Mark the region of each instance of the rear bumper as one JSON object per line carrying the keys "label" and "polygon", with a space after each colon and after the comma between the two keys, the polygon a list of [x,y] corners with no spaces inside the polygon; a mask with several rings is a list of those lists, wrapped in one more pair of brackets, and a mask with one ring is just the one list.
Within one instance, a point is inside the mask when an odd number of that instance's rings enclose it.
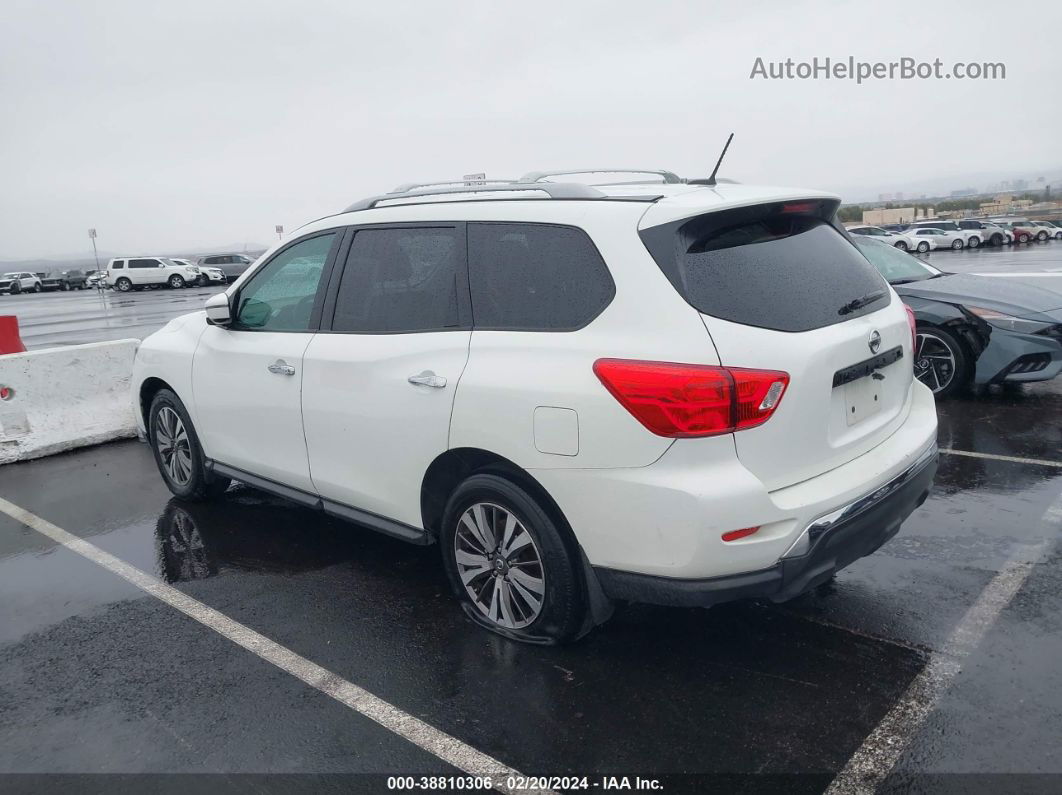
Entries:
{"label": "rear bumper", "polygon": [[765,598],[777,602],[789,600],[829,580],[834,573],[862,557],[870,554],[896,535],[902,523],[928,496],[937,467],[937,451],[935,443],[910,467],[870,493],[809,523],[787,553],[772,567],[756,571],[704,579],[681,579],[596,567],[594,571],[605,594],[611,598],[672,606],[703,607],[743,598]]}

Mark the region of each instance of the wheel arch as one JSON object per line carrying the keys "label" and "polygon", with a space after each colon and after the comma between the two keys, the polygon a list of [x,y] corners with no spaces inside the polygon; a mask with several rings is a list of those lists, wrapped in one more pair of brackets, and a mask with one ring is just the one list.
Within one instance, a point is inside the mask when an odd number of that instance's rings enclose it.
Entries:
{"label": "wheel arch", "polygon": [[586,620],[578,636],[582,636],[595,625],[603,623],[612,615],[613,604],[604,593],[596,575],[561,508],[541,483],[522,467],[501,455],[479,448],[463,447],[448,450],[436,457],[426,470],[421,486],[421,510],[423,527],[437,541],[440,535],[442,518],[449,497],[460,483],[471,475],[481,473],[494,474],[507,478],[527,491],[555,523],[572,559],[582,570],[581,585],[583,598],[587,600]]}
{"label": "wheel arch", "polygon": [[157,377],[148,377],[141,383],[138,391],[139,397],[139,407],[142,420],[143,420],[145,429],[148,429],[148,415],[151,404],[158,392],[164,389],[168,389],[176,394],[178,393],[171,385],[162,379]]}
{"label": "wheel arch", "polygon": [[527,471],[507,458],[487,450],[470,447],[449,449],[436,457],[426,470],[421,487],[421,511],[423,527],[437,538],[446,504],[450,496],[460,483],[471,475],[481,473],[494,473],[512,480],[530,493],[560,526],[563,532],[574,545],[578,546],[574,533],[559,506],[546,489]]}

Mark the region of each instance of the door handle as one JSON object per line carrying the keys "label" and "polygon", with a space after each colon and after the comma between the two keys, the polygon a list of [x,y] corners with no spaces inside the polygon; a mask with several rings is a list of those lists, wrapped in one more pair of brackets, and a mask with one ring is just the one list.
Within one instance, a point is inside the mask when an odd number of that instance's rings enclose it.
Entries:
{"label": "door handle", "polygon": [[433,388],[444,388],[447,382],[446,378],[435,375],[431,370],[426,370],[419,374],[411,376],[407,379],[410,384],[427,386]]}
{"label": "door handle", "polygon": [[281,359],[279,359],[275,362],[267,367],[268,371],[274,374],[293,376],[296,372],[295,367],[289,365]]}

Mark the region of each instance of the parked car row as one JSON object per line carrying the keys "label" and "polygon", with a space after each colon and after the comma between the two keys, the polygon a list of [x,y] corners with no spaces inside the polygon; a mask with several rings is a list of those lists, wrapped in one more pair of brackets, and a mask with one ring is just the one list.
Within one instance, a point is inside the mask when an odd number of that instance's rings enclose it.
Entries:
{"label": "parked car row", "polygon": [[909,224],[898,224],[879,226],[860,224],[846,227],[851,234],[875,238],[902,250],[923,253],[938,249],[961,250],[965,248],[977,248],[983,245],[998,246],[1052,239],[1062,240],[1062,222],[1034,221],[1023,219],[962,219],[957,221],[940,219],[928,219]]}
{"label": "parked car row", "polygon": [[112,258],[105,269],[84,271],[77,269],[70,269],[41,272],[18,271],[0,274],[0,293],[16,294],[28,292],[60,291],[111,288],[123,292],[140,289],[178,288],[198,286],[223,285],[233,281],[254,263],[254,258],[244,254],[217,254],[200,257],[194,264],[190,259],[153,256]]}
{"label": "parked car row", "polygon": [[255,261],[250,256],[242,254],[201,256],[196,264],[189,259],[164,257],[128,257],[112,258],[101,276],[104,286],[123,292],[139,289],[166,287],[177,289],[194,286],[205,286],[231,283]]}

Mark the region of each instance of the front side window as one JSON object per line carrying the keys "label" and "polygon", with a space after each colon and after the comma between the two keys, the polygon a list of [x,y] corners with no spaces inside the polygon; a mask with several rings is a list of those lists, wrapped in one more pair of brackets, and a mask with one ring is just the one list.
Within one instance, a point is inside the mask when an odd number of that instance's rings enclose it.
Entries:
{"label": "front side window", "polygon": [[591,321],[611,302],[616,290],[611,275],[596,248],[585,232],[576,228],[538,224],[502,223],[474,223],[468,227],[469,274],[472,296],[474,324],[477,329],[541,331],[563,331],[581,328]]}
{"label": "front side window", "polygon": [[309,329],[313,306],[323,271],[336,236],[334,232],[302,240],[284,249],[262,268],[239,294],[235,327],[252,330],[281,331],[305,331]]}

